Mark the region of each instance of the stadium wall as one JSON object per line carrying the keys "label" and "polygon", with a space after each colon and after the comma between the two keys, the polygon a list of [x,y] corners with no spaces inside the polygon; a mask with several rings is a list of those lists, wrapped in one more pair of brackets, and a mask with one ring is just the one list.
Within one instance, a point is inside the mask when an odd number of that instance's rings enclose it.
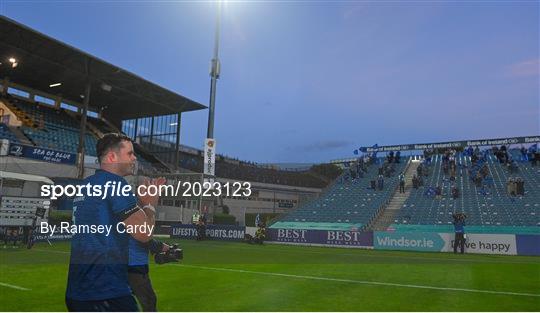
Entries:
{"label": "stadium wall", "polygon": [[[267,242],[273,244],[351,248],[358,248],[384,250],[426,251],[437,252],[452,252],[453,234],[449,233],[372,232],[336,231],[289,229],[269,229]],[[471,234],[467,236],[466,253],[513,255],[540,256],[540,235],[477,234]],[[207,238],[213,240],[240,241],[244,239],[245,234],[254,235],[256,228],[227,225],[208,225],[206,230]],[[170,237],[181,239],[195,239],[197,235],[196,226],[189,224],[181,224],[170,227]],[[71,236],[56,234],[52,237],[39,234],[35,237],[37,241],[54,240],[69,240]]]}
{"label": "stadium wall", "polygon": [[[454,233],[406,232],[368,232],[321,230],[289,229],[268,229],[268,243],[314,246],[344,247],[383,250],[426,251],[435,252],[453,252]],[[512,255],[523,255],[540,256],[540,235],[490,234],[467,234],[465,253]],[[250,229],[245,231],[249,233],[254,229]]]}

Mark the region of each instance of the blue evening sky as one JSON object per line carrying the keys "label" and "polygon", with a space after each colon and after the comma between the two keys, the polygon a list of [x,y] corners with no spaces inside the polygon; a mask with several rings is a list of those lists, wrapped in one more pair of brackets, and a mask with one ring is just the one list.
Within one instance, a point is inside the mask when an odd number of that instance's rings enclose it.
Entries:
{"label": "blue evening sky", "polygon": [[[220,55],[222,70],[217,90],[215,133],[218,153],[256,162],[315,162],[353,156],[352,151],[359,146],[518,136],[540,134],[539,55],[539,1],[342,1],[228,2],[225,6],[222,17]],[[216,9],[215,2],[203,1],[5,1],[0,1],[1,14],[78,48],[206,105],[209,101],[209,64],[213,51]],[[201,148],[206,134],[208,110],[184,113],[181,138],[183,144]]]}

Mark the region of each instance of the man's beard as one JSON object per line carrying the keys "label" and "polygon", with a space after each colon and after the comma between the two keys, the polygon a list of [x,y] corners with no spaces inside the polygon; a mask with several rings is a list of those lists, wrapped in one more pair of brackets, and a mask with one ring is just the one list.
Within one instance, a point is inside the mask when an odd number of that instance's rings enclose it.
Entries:
{"label": "man's beard", "polygon": [[124,176],[128,176],[133,175],[135,174],[136,166],[134,162],[132,163],[130,163],[122,164],[122,171],[124,174]]}

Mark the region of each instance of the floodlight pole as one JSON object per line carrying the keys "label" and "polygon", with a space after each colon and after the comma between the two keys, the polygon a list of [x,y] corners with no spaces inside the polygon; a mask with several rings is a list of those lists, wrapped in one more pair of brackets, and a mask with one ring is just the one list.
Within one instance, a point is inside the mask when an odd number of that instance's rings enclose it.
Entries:
{"label": "floodlight pole", "polygon": [[91,82],[89,76],[89,61],[86,57],[85,63],[86,81],[81,120],[80,132],[79,136],[78,155],[79,158],[77,171],[78,170],[77,176],[80,180],[84,178],[84,162],[86,150],[85,147],[87,117],[87,113],[88,109],[91,90]]}
{"label": "floodlight pole", "polygon": [[214,121],[215,105],[216,89],[217,79],[219,79],[220,73],[220,62],[218,56],[219,43],[220,35],[220,23],[222,7],[222,1],[218,0],[217,3],[218,7],[217,7],[215,39],[214,48],[214,53],[213,58],[211,61],[211,67],[210,74],[211,78],[209,110],[208,123],[207,138],[214,138]]}

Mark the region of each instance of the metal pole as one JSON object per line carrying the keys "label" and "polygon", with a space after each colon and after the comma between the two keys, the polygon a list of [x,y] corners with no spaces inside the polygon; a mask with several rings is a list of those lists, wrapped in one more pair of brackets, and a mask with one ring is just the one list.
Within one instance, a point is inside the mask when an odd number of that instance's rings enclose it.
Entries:
{"label": "metal pole", "polygon": [[136,142],[137,142],[138,128],[138,123],[139,119],[137,117],[135,120],[135,125],[134,132],[133,141]]}
{"label": "metal pole", "polygon": [[84,169],[85,147],[86,124],[87,122],[87,113],[89,102],[91,90],[91,84],[90,80],[88,76],[89,72],[89,61],[90,60],[86,59],[85,65],[87,77],[84,96],[82,116],[81,117],[81,123],[79,139],[79,143],[78,152],[79,156],[78,173],[78,178],[83,180],[84,176]]}
{"label": "metal pole", "polygon": [[154,128],[154,124],[155,116],[152,116],[151,119],[150,136],[150,145],[151,149],[150,151],[154,150],[155,151],[157,150],[155,149],[154,149],[153,142]]}
{"label": "metal pole", "polygon": [[177,172],[180,167],[179,165],[180,159],[180,153],[179,149],[180,143],[180,130],[181,124],[180,126],[181,120],[181,114],[180,111],[177,115],[176,135],[175,147],[174,164],[175,164],[174,168]]}
{"label": "metal pole", "polygon": [[214,53],[213,58],[211,62],[211,69],[210,74],[211,78],[210,97],[209,112],[208,123],[207,138],[214,138],[214,118],[215,106],[216,88],[217,80],[220,74],[220,62],[218,57],[218,53],[220,33],[220,24],[222,5],[221,1],[217,1],[217,5],[216,28],[215,34]]}
{"label": "metal pole", "polygon": [[273,202],[273,213],[275,213],[276,207],[276,193],[274,190],[273,195],[273,199],[274,197]]}
{"label": "metal pole", "polygon": [[199,204],[198,209],[200,215],[202,211],[202,185],[204,181],[204,174],[201,174],[200,179],[201,188],[201,192],[199,196]]}

